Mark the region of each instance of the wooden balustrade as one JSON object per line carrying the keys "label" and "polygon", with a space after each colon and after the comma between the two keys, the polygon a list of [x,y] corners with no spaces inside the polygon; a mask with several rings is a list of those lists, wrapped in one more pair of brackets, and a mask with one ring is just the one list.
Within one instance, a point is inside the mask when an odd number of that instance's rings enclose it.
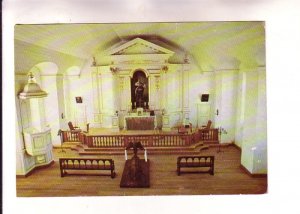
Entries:
{"label": "wooden balustrade", "polygon": [[[82,137],[86,139],[84,143],[88,145],[88,147],[126,147],[129,142],[141,142],[143,146],[148,147],[167,147],[184,146],[188,146],[197,139],[193,135],[195,134],[186,134],[182,135],[174,134],[155,134],[151,135],[112,135],[90,136],[86,136]],[[196,136],[199,133],[195,133]]]}
{"label": "wooden balustrade", "polygon": [[81,138],[80,134],[81,136],[81,132],[79,131],[62,131],[63,142],[77,142],[81,141],[80,137]]}
{"label": "wooden balustrade", "polygon": [[151,135],[147,134],[135,135],[89,135],[85,133],[81,132],[67,131],[62,131],[63,137],[63,142],[75,142],[73,141],[81,142],[89,147],[126,147],[129,142],[141,142],[143,146],[148,147],[171,147],[188,146],[192,144],[200,141],[209,142],[218,142],[218,129],[201,130],[201,129],[192,133],[184,134],[155,134]]}
{"label": "wooden balustrade", "polygon": [[218,142],[218,129],[199,129],[199,135],[200,141],[209,142]]}

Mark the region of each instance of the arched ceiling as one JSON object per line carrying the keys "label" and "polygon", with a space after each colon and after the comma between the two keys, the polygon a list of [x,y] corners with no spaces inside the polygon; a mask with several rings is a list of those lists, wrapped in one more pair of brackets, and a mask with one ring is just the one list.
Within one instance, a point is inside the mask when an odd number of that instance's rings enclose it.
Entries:
{"label": "arched ceiling", "polygon": [[[264,22],[189,22],[187,23],[139,23],[117,24],[58,24],[36,25],[16,25],[15,30],[15,39],[31,44],[84,59],[89,60],[95,55],[111,47],[124,43],[131,39],[138,37],[148,40],[171,50],[177,50],[178,53],[185,53],[203,70],[226,68],[237,68],[240,64],[249,65],[265,65],[265,35]],[[17,46],[14,50],[18,50]],[[179,54],[179,57],[184,57]],[[175,61],[181,59],[174,59]]]}

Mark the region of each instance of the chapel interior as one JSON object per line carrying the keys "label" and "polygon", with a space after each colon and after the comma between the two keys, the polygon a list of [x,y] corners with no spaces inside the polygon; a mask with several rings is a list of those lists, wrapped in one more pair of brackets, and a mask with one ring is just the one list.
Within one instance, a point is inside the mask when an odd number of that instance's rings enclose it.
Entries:
{"label": "chapel interior", "polygon": [[14,34],[16,131],[16,158],[17,196],[23,197],[42,196],[115,196],[138,195],[198,195],[221,194],[261,194],[267,192],[267,119],[266,96],[265,22],[200,22],[91,24],[24,24],[16,25]]}

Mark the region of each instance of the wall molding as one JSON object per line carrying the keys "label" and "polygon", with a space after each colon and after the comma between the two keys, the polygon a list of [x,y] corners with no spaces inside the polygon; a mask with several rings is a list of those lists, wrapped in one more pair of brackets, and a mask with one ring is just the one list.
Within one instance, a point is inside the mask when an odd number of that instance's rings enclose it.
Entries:
{"label": "wall molding", "polygon": [[233,142],[232,145],[233,146],[241,152],[242,151],[240,147]]}
{"label": "wall molding", "polygon": [[263,173],[252,173],[245,167],[241,164],[240,167],[245,173],[254,178],[263,178],[267,177],[267,174]]}

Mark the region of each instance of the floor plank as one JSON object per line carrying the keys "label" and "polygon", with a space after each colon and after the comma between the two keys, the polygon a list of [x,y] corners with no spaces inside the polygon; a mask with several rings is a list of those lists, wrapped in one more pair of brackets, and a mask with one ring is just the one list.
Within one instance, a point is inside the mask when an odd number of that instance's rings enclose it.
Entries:
{"label": "floor plank", "polygon": [[[257,178],[251,177],[242,170],[240,166],[240,151],[232,146],[222,148],[221,154],[217,152],[218,148],[212,148],[200,152],[199,155],[215,155],[215,175],[205,174],[183,174],[177,177],[176,170],[177,155],[154,155],[147,157],[151,160],[150,169],[150,188],[120,188],[120,182],[125,162],[124,156],[120,155],[108,156],[110,155],[100,156],[93,156],[100,158],[112,158],[115,162],[116,177],[112,179],[108,176],[69,176],[61,178],[60,173],[58,159],[60,157],[79,157],[76,152],[65,148],[66,153],[60,153],[60,149],[54,149],[55,163],[47,168],[37,170],[32,174],[25,178],[17,178],[17,197],[50,197],[54,196],[58,197],[63,196],[106,196],[157,195],[183,195],[236,194],[259,194],[266,193],[267,189],[267,177]],[[140,154],[141,159],[144,155]]]}

